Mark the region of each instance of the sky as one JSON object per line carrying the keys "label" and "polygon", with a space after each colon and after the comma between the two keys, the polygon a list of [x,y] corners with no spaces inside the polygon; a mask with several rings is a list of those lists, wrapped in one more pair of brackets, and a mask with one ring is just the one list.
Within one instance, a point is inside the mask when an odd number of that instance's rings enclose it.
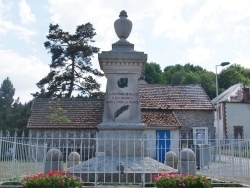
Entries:
{"label": "sky", "polygon": [[[113,24],[115,20],[119,18],[119,13],[123,10],[127,11],[128,17],[133,23],[133,28],[131,34],[127,40],[135,45],[135,51],[142,51],[148,55],[148,62],[154,62],[160,65],[162,70],[167,66],[178,64],[183,65],[187,63],[200,66],[209,71],[215,72],[215,66],[223,62],[227,61],[233,64],[238,64],[246,68],[250,68],[250,0],[153,0],[86,0],[0,0],[0,83],[8,77],[11,81],[15,89],[15,99],[19,97],[21,102],[27,102],[33,98],[31,94],[40,91],[35,84],[49,73],[49,65],[51,62],[51,56],[45,48],[44,43],[49,30],[49,24],[59,24],[60,28],[73,34],[77,26],[88,22],[92,23],[97,35],[93,38],[96,41],[94,45],[100,48],[100,52],[111,50],[111,45],[119,40],[115,33]],[[92,63],[94,68],[100,69],[97,54],[92,59]],[[102,77],[99,81],[102,85],[101,90],[105,91],[106,79]],[[218,72],[222,71],[222,67],[218,67]]]}

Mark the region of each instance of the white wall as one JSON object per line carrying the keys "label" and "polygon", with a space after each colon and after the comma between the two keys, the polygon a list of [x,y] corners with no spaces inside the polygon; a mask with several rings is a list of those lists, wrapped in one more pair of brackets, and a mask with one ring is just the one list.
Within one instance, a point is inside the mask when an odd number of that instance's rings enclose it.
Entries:
{"label": "white wall", "polygon": [[224,135],[223,124],[223,115],[222,108],[222,104],[219,104],[220,108],[218,109],[221,110],[221,120],[220,118],[218,124],[217,121],[217,111],[214,111],[214,115],[215,119],[214,123],[215,131],[215,138],[216,138],[220,137],[218,138],[223,139]]}
{"label": "white wall", "polygon": [[179,151],[179,129],[174,129],[176,130],[171,130],[170,135],[171,133],[171,139],[170,148],[171,148],[170,150],[176,153],[178,157]]}
{"label": "white wall", "polygon": [[151,129],[147,129],[149,130],[145,130],[147,142],[146,141],[147,148],[151,148],[146,151],[147,153],[146,155],[149,157],[154,158],[155,160],[156,156],[156,149],[153,148],[156,148],[156,131]]}
{"label": "white wall", "polygon": [[226,118],[227,130],[227,134],[231,139],[233,135],[233,126],[237,125],[242,126],[244,126],[244,137],[246,138],[250,138],[250,103],[226,103]]}

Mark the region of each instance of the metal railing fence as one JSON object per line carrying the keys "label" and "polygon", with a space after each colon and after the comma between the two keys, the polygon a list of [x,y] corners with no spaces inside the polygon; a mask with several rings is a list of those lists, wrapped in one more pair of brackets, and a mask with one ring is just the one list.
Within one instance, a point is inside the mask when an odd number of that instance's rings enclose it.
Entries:
{"label": "metal railing fence", "polygon": [[[121,139],[117,138],[98,138],[98,132],[95,136],[88,134],[82,134],[66,136],[62,136],[62,134],[53,134],[40,136],[39,134],[27,137],[20,137],[0,134],[0,181],[7,181],[11,179],[21,179],[22,175],[43,172],[48,150],[56,148],[62,152],[64,168],[69,170],[73,173],[82,177],[85,182],[90,182],[106,184],[119,183],[135,184],[142,183],[152,183],[152,176],[165,171],[174,170],[163,164],[166,162],[164,158],[166,152],[171,151],[175,152],[179,164],[179,154],[182,149],[183,143],[189,143],[185,145],[194,151],[196,159],[197,170],[196,173],[204,175],[218,181],[223,182],[241,183],[250,185],[250,139],[241,139],[209,140],[209,144],[205,145],[192,145],[192,139],[187,138],[183,139],[166,138],[162,139],[156,138],[147,138],[147,136],[140,138]],[[80,153],[80,164],[69,168],[69,154],[74,151]],[[165,148],[158,145],[159,141],[167,143]],[[99,145],[102,145],[101,150]],[[108,156],[106,151],[109,151]],[[141,151],[134,151],[139,149]]]}

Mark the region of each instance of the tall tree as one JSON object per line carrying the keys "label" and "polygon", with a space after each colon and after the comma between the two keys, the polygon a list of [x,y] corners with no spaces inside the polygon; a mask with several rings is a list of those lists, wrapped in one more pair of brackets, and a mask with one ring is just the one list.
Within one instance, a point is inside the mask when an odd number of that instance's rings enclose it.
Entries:
{"label": "tall tree", "polygon": [[0,89],[0,110],[3,110],[7,108],[11,107],[11,106],[14,101],[14,97],[13,99],[15,92],[15,90],[12,83],[8,77],[2,82]]}
{"label": "tall tree", "polygon": [[32,95],[38,97],[54,97],[59,98],[63,97],[70,98],[75,90],[82,95],[89,94],[93,92],[99,92],[100,88],[100,84],[96,81],[95,76],[104,76],[101,72],[96,69],[92,69],[91,59],[92,55],[99,52],[99,48],[90,45],[94,42],[93,38],[96,34],[93,27],[91,23],[87,23],[77,26],[75,34],[71,34],[60,29],[58,24],[54,25],[50,24],[49,30],[49,34],[45,37],[49,40],[44,43],[45,48],[49,50],[52,55],[52,61],[50,65],[50,71],[46,77],[45,77],[37,83],[38,88],[40,88],[40,92]]}
{"label": "tall tree", "polygon": [[15,88],[14,88],[12,83],[8,77],[2,82],[0,89],[0,130],[4,132],[7,131],[12,132],[16,132],[20,135],[24,131],[26,131],[27,121],[28,123],[28,118],[30,114],[31,104],[31,102],[23,104],[19,102],[19,98],[15,100],[14,101]]}
{"label": "tall tree", "polygon": [[15,90],[12,83],[8,77],[2,82],[0,89],[0,129],[5,130],[6,130],[8,126],[7,127],[7,122],[11,114],[11,110],[14,99]]}

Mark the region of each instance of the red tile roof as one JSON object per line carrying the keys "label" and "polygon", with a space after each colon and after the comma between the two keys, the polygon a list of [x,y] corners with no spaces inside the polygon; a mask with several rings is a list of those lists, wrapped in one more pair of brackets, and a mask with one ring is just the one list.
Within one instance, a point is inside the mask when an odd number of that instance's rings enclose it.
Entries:
{"label": "red tile roof", "polygon": [[[33,128],[37,127],[42,128],[75,128],[73,129],[82,128],[95,128],[102,121],[103,111],[103,101],[91,101],[79,99],[69,99],[65,98],[61,99],[36,98],[33,102],[31,111],[31,115],[28,122],[27,128]],[[63,117],[64,121],[58,121],[54,119],[58,117]],[[55,114],[55,118],[51,118],[51,114]],[[57,110],[61,108],[63,110]]]}
{"label": "red tile roof", "polygon": [[143,110],[142,113],[142,122],[148,126],[146,127],[180,127],[181,125],[175,115],[174,112],[170,111],[166,111],[150,110]]}
{"label": "red tile roof", "polygon": [[141,108],[144,109],[156,109],[187,110],[214,110],[214,108],[209,98],[201,86],[202,85],[185,85],[175,86],[155,84],[143,84],[139,85],[140,94],[140,98]]}

